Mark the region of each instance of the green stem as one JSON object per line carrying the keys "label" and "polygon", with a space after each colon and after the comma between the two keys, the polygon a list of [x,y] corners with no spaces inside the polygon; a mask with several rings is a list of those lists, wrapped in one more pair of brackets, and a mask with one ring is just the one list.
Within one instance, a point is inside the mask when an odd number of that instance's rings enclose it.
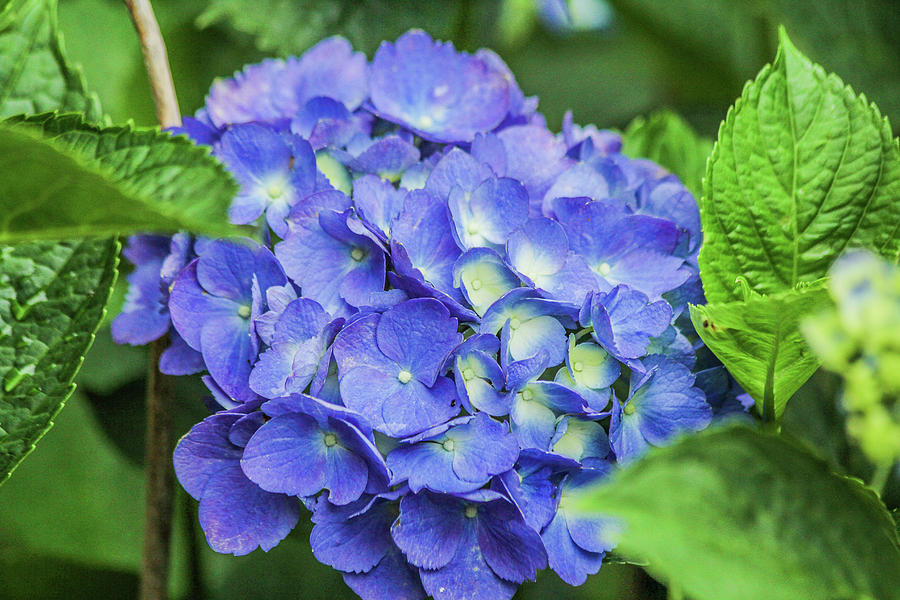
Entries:
{"label": "green stem", "polygon": [[879,494],[879,496],[883,495],[884,489],[888,481],[893,466],[893,462],[884,462],[876,465],[875,469],[868,485]]}
{"label": "green stem", "polygon": [[147,423],[145,447],[146,481],[146,497],[144,538],[140,594],[141,600],[166,600],[167,591],[171,534],[172,528],[174,483],[172,462],[173,430],[171,398],[172,394],[172,378],[161,374],[157,367],[160,356],[167,346],[168,335],[151,343],[147,379],[146,409]]}
{"label": "green stem", "polygon": [[667,589],[669,594],[667,594],[668,600],[684,600],[684,596],[680,586],[670,582]]}

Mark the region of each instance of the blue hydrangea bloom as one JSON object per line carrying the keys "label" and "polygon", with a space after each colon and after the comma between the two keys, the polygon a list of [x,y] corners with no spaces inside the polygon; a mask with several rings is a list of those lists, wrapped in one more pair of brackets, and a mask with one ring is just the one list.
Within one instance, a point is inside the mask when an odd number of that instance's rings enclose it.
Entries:
{"label": "blue hydrangea bloom", "polygon": [[300,57],[263,61],[213,85],[204,106],[175,130],[210,148],[242,185],[229,211],[234,222],[258,224],[255,241],[203,240],[184,235],[132,237],[125,254],[135,265],[125,310],[113,324],[116,340],[139,345],[168,334],[172,340],[159,365],[167,373],[200,373],[215,403],[225,408],[194,427],[176,447],[175,464],[179,480],[200,505],[200,522],[213,549],[241,554],[277,544],[296,523],[301,502],[312,512],[311,547],[316,558],[339,571],[350,588],[364,600],[506,599],[547,564],[568,584],[579,585],[602,565],[613,527],[600,516],[586,518],[573,508],[579,490],[676,435],[705,428],[713,418],[747,418],[741,390],[707,351],[693,331],[686,307],[704,301],[697,260],[702,235],[696,201],[676,177],[650,161],[624,156],[620,135],[564,117],[561,132],[550,131],[534,97],[525,97],[506,64],[489,49],[466,54],[417,30],[382,45],[371,62],[340,38],[325,39]]}

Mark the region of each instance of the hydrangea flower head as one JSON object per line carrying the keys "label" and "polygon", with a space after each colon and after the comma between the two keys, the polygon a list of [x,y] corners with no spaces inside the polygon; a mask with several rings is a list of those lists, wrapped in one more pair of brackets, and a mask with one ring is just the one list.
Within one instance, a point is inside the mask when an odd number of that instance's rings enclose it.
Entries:
{"label": "hydrangea flower head", "polygon": [[242,184],[230,214],[233,222],[259,225],[257,241],[184,241],[188,238],[133,237],[127,254],[137,265],[126,311],[117,321],[117,340],[141,344],[168,332],[190,358],[223,409],[195,426],[179,443],[174,461],[180,482],[200,503],[201,523],[214,550],[239,553],[272,548],[297,522],[301,504],[312,512],[311,550],[365,600],[440,598],[506,600],[547,565],[573,586],[598,570],[609,548],[608,522],[579,515],[570,501],[579,490],[680,432],[702,429],[717,415],[741,410],[728,377],[697,355],[684,307],[701,296],[695,256],[701,242],[696,202],[676,178],[652,163],[623,156],[618,135],[565,119],[561,134],[548,129],[534,99],[525,96],[501,58],[487,49],[468,55],[417,30],[382,45],[370,63],[340,38],[325,40],[299,58],[264,61],[214,85],[203,108],[179,130],[211,148]]}

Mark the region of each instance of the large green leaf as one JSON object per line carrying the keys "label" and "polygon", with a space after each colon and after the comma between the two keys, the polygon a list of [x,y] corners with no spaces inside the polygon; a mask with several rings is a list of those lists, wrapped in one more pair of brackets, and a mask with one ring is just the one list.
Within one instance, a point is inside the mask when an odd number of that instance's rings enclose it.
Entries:
{"label": "large green leaf", "polygon": [[100,236],[139,231],[172,232],[183,229],[211,235],[226,235],[237,230],[227,222],[226,212],[236,186],[220,163],[210,156],[207,148],[194,145],[186,137],[173,137],[154,128],[115,127],[101,128],[87,124],[76,114],[58,116],[47,113],[31,117],[9,119],[0,129],[0,244],[33,239],[55,239],[78,236]]}
{"label": "large green leaf", "polygon": [[753,398],[766,420],[780,419],[789,399],[812,375],[820,364],[818,357],[809,349],[799,329],[799,324],[803,319],[827,306],[830,300],[827,291],[819,287],[768,296],[753,294],[745,300],[690,307],[691,319],[696,330],[705,344],[723,363],[738,382]]}
{"label": "large green leaf", "polygon": [[695,196],[699,196],[708,158],[713,146],[712,140],[698,135],[687,122],[676,113],[668,110],[664,110],[653,113],[648,117],[639,117],[631,122],[625,132],[623,151],[627,156],[648,158],[676,174]]}
{"label": "large green leaf", "polygon": [[115,279],[119,245],[115,239],[94,241],[51,243],[37,243],[0,247],[0,383],[0,483],[6,479],[18,463],[33,449],[36,442],[52,426],[52,421],[74,388],[72,381],[94,337]]}
{"label": "large green leaf", "polygon": [[[118,243],[112,239],[104,241],[52,243],[40,242],[0,247],[0,483],[5,480],[48,428],[72,390],[72,381],[91,342],[116,274]],[[67,64],[56,25],[56,4],[54,0],[11,0],[0,13],[0,115],[5,116],[26,111],[60,109],[85,111],[88,119],[100,119],[99,102],[86,91],[80,72]]]}
{"label": "large green leaf", "polygon": [[0,13],[0,112],[0,117],[23,113],[35,113],[53,110],[75,111],[84,112],[89,120],[98,120],[101,115],[99,102],[94,94],[88,93],[80,70],[69,65],[66,61],[57,25],[56,0],[11,0]]}
{"label": "large green leaf", "polygon": [[741,298],[734,279],[742,275],[753,291],[768,294],[792,289],[799,283],[820,279],[845,248],[864,245],[892,257],[900,250],[900,162],[900,150],[887,121],[873,105],[802,55],[783,32],[775,62],[761,71],[756,80],[747,85],[720,128],[717,142],[708,164],[701,211],[705,240],[700,256],[701,275],[708,302],[717,303]]}
{"label": "large green leaf", "polygon": [[617,552],[628,557],[646,559],[650,573],[679,586],[692,600],[828,600],[869,598],[883,600],[900,599],[900,545],[893,521],[876,495],[857,481],[833,474],[825,463],[789,440],[739,426],[719,429],[684,438],[669,447],[654,449],[647,456],[611,476],[607,482],[587,493],[580,506],[590,512],[619,519]]}

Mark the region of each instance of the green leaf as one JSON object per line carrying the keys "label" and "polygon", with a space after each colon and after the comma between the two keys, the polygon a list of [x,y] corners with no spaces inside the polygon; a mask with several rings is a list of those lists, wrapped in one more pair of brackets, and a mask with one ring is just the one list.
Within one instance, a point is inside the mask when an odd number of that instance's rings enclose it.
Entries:
{"label": "green leaf", "polygon": [[324,37],[338,34],[347,37],[357,49],[373,53],[382,40],[392,40],[413,27],[425,28],[433,36],[446,37],[454,33],[453,29],[456,19],[451,17],[461,3],[457,0],[368,0],[363,2],[349,0],[257,0],[252,10],[248,10],[245,0],[211,0],[207,9],[197,19],[197,25],[202,28],[225,21],[237,31],[252,35],[259,49],[284,55],[301,53]]}
{"label": "green leaf", "polygon": [[[114,238],[104,241],[51,243],[39,242],[0,247],[0,484],[4,481],[47,430],[73,389],[72,381],[92,340],[114,281],[119,244]],[[80,72],[67,64],[56,25],[56,3],[52,0],[11,0],[0,13],[0,114],[5,116],[27,110],[83,110],[89,119],[100,119],[99,102],[87,92]],[[19,179],[29,173],[15,173]]]}
{"label": "green leaf", "polygon": [[607,481],[587,493],[579,505],[589,512],[621,520],[617,552],[628,557],[648,560],[650,573],[679,586],[692,600],[771,600],[875,598],[882,600],[900,599],[900,544],[892,519],[874,492],[857,481],[832,474],[827,465],[790,440],[739,426],[716,429],[681,439],[671,446],[652,450],[647,456],[611,476]]}
{"label": "green leaf", "polygon": [[648,117],[638,117],[631,122],[625,131],[623,153],[629,156],[647,158],[656,162],[678,176],[689,190],[698,198],[701,191],[702,179],[705,173],[707,160],[713,147],[712,140],[698,135],[684,119],[676,113],[668,110],[654,112]]}
{"label": "green leaf", "polygon": [[707,347],[718,357],[743,388],[753,397],[766,420],[780,419],[789,399],[812,375],[820,364],[818,357],[809,349],[799,329],[799,323],[808,316],[829,305],[828,291],[820,287],[788,292],[771,296],[752,295],[746,300],[689,307],[694,327]]}
{"label": "green leaf", "polygon": [[34,113],[56,110],[84,112],[89,120],[96,121],[102,117],[99,102],[96,96],[87,91],[81,71],[69,65],[65,59],[62,41],[58,30],[55,0],[11,0],[0,13],[0,76],[0,118],[22,113]]}
{"label": "green leaf", "polygon": [[705,240],[700,255],[701,276],[708,301],[718,303],[741,298],[734,279],[743,275],[751,289],[764,295],[793,289],[797,284],[823,278],[832,262],[848,247],[864,246],[894,258],[900,250],[900,163],[900,149],[888,123],[875,107],[797,51],[782,29],[780,46],[774,64],[765,67],[754,81],[748,84],[724,121],[707,168],[701,212]]}
{"label": "green leaf", "polygon": [[77,115],[46,114],[7,120],[0,132],[0,243],[11,243],[32,239],[58,239],[66,237],[101,236],[142,231],[174,232],[183,229],[214,236],[232,234],[240,230],[227,223],[226,211],[237,187],[222,165],[209,155],[209,148],[195,145],[183,136],[174,137],[155,128],[113,127],[101,128],[87,124]]}
{"label": "green leaf", "polygon": [[5,433],[0,435],[0,483],[7,479],[12,471],[33,448],[38,439],[52,426],[52,421],[74,388],[73,380],[92,341],[105,309],[116,275],[119,245],[115,239],[54,243],[37,243],[0,247],[0,383],[0,425]]}

